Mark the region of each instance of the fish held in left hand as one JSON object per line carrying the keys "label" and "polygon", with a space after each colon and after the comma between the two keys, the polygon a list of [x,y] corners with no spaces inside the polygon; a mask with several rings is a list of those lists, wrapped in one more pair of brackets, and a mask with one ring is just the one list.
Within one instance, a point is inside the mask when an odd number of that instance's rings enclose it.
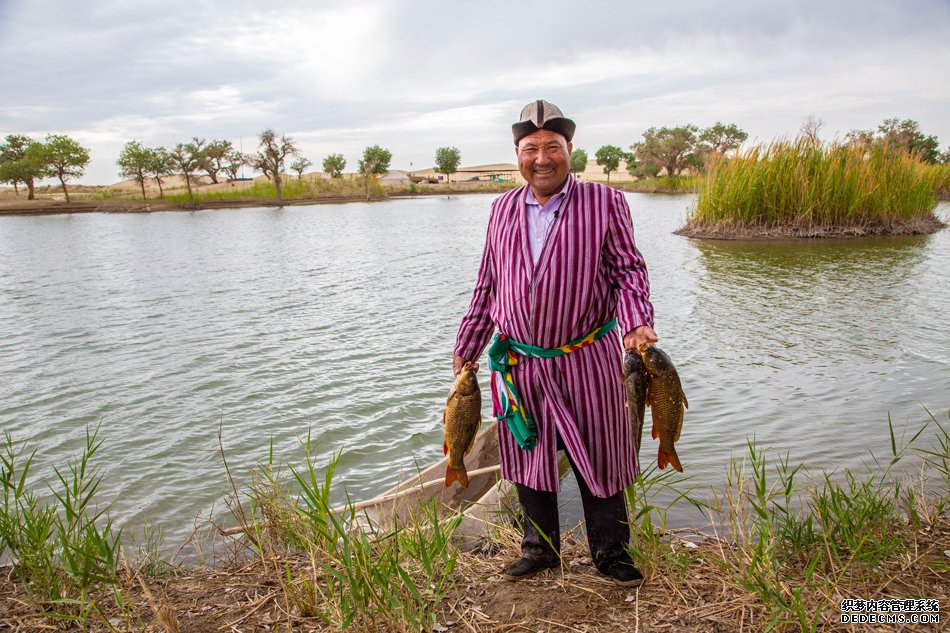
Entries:
{"label": "fish held in left hand", "polygon": [[647,393],[648,375],[642,359],[637,351],[629,350],[624,353],[623,366],[623,373],[621,381],[624,385],[629,417],[631,421],[635,443],[636,454],[639,462],[639,458],[645,415],[645,408]]}
{"label": "fish held in left hand", "polygon": [[675,448],[675,443],[679,440],[682,429],[685,410],[688,404],[679,376],[669,356],[655,345],[643,343],[637,349],[649,376],[647,388],[647,405],[651,408],[653,424],[652,429],[652,437],[660,441],[658,452],[658,465],[661,470],[669,463],[677,472],[684,472]]}
{"label": "fish held in left hand", "polygon": [[481,395],[473,363],[465,362],[449,393],[443,416],[444,428],[444,454],[448,455],[445,483],[447,488],[456,480],[466,489],[470,483],[464,463],[464,456],[471,451],[481,423]]}

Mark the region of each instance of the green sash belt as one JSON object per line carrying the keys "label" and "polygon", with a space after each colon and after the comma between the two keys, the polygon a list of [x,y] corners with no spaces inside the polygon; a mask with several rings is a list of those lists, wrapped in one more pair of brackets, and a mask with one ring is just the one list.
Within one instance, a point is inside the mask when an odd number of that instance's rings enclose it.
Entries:
{"label": "green sash belt", "polygon": [[494,416],[500,421],[504,420],[521,449],[529,450],[535,447],[537,440],[537,434],[535,422],[523,407],[521,398],[515,386],[513,379],[512,367],[518,364],[518,356],[541,358],[550,358],[559,357],[587,346],[611,332],[617,325],[617,318],[562,346],[554,348],[544,348],[515,341],[501,333],[497,334],[488,350],[489,366],[492,373],[492,391]]}

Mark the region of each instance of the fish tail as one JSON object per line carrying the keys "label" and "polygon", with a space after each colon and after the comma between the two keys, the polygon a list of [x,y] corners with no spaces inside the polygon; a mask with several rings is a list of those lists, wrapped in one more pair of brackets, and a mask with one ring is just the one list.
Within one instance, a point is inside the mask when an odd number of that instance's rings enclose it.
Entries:
{"label": "fish tail", "polygon": [[668,453],[661,448],[658,451],[658,465],[661,470],[665,468],[668,464],[672,465],[675,470],[682,473],[683,469],[677,454],[676,455],[675,448]]}
{"label": "fish tail", "polygon": [[469,479],[468,474],[464,466],[461,468],[453,468],[448,465],[446,471],[445,486],[450,487],[453,482],[458,481],[463,488],[467,488],[469,485]]}

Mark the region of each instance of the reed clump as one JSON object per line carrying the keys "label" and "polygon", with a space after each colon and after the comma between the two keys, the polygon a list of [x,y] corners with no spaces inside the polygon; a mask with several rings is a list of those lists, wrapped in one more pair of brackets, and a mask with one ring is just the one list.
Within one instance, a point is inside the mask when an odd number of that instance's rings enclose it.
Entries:
{"label": "reed clump", "polygon": [[[909,598],[925,600],[945,596],[948,588],[946,553],[950,513],[950,447],[946,429],[933,416],[906,442],[898,441],[890,421],[891,458],[884,462],[873,458],[862,474],[847,470],[835,479],[825,473],[808,484],[801,466],[791,467],[787,457],[777,459],[774,468],[769,468],[767,454],[752,440],[744,457],[732,459],[725,487],[715,491],[711,505],[720,549],[715,561],[739,595],[746,591],[750,620],[756,630],[794,630],[809,631],[847,629],[839,624],[843,601],[851,599],[895,600]],[[917,476],[898,475],[897,465],[914,451],[922,458]],[[938,427],[934,448],[912,447],[931,423]]]}
{"label": "reed clump", "polygon": [[457,550],[450,539],[462,516],[441,517],[435,503],[422,506],[405,523],[373,524],[349,502],[336,509],[329,503],[339,453],[321,470],[316,464],[313,444],[308,434],[303,446],[305,460],[302,468],[290,468],[288,478],[275,463],[272,450],[268,462],[257,470],[253,482],[244,493],[250,504],[247,514],[239,502],[233,506],[252,548],[281,585],[287,603],[295,618],[315,618],[336,630],[349,629],[364,631],[430,631],[439,607],[456,582]]}
{"label": "reed clump", "polygon": [[851,144],[818,144],[800,138],[794,141],[783,140],[750,148],[731,157],[712,156],[697,203],[686,223],[677,233],[695,237],[796,236],[807,237],[931,232],[943,226],[933,213],[936,203],[936,172],[910,153],[895,151],[883,144],[866,148]]}
{"label": "reed clump", "polygon": [[0,556],[7,555],[12,562],[11,575],[22,588],[29,601],[49,619],[84,623],[91,618],[107,621],[106,611],[129,615],[126,599],[119,585],[119,573],[121,529],[115,529],[105,507],[99,506],[97,496],[102,478],[92,461],[101,445],[97,429],[87,432],[82,453],[68,462],[65,469],[54,468],[55,480],[46,485],[51,501],[36,486],[30,473],[36,451],[28,453],[6,432],[0,451]]}

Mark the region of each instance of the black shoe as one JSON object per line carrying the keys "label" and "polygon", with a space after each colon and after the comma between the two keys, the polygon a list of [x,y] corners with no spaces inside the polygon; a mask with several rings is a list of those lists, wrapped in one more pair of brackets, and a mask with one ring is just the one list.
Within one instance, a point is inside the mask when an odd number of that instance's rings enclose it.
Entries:
{"label": "black shoe", "polygon": [[557,567],[561,564],[556,560],[552,561],[542,560],[525,557],[521,557],[509,565],[503,570],[502,575],[508,580],[521,580],[530,578],[536,575],[543,570]]}
{"label": "black shoe", "polygon": [[630,562],[620,561],[612,561],[603,573],[612,579],[617,585],[628,587],[635,587],[640,586],[643,582],[644,578],[640,571]]}

